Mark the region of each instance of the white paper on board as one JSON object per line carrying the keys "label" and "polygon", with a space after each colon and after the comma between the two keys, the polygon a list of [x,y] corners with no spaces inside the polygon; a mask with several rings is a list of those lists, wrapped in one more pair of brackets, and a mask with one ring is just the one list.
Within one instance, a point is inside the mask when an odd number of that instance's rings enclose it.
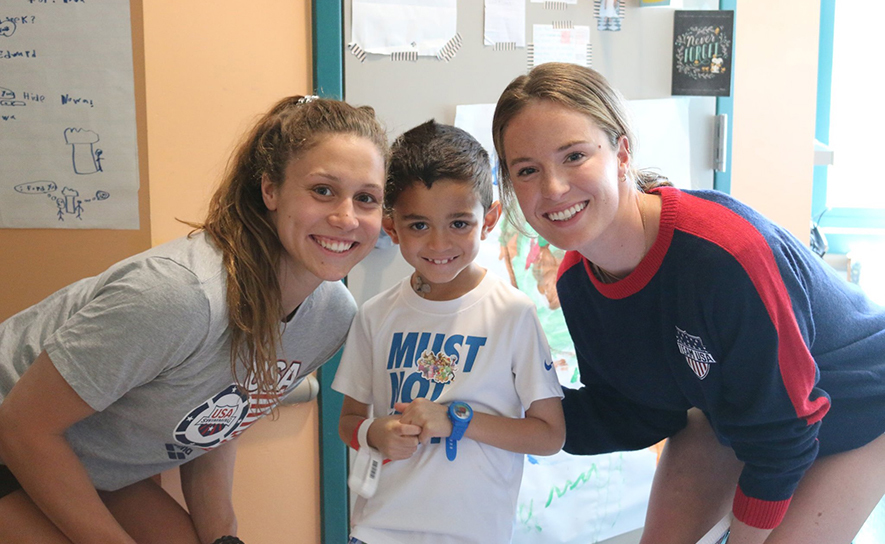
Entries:
{"label": "white paper on board", "polygon": [[511,43],[518,47],[525,47],[526,43],[526,5],[524,0],[485,0],[484,29],[484,45],[492,45],[503,43]]}
{"label": "white paper on board", "polygon": [[31,1],[0,15],[0,112],[0,228],[78,228],[139,229],[138,202],[138,159],[129,2]]}
{"label": "white paper on board", "polygon": [[456,0],[352,0],[352,33],[351,42],[356,44],[365,52],[375,54],[385,54],[411,52],[421,56],[437,56],[440,52],[457,34],[457,9]]}
{"label": "white paper on board", "polygon": [[552,25],[546,25],[534,24],[533,29],[533,48],[534,58],[533,67],[548,62],[566,62],[589,67],[588,48],[590,41],[590,26],[576,25],[572,28],[556,28]]}

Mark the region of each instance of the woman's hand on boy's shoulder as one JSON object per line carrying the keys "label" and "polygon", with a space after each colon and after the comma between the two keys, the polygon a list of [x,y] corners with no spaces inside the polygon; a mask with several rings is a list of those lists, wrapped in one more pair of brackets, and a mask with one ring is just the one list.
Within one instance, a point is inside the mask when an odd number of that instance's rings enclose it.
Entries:
{"label": "woman's hand on boy's shoulder", "polygon": [[418,437],[419,441],[423,444],[434,438],[444,438],[450,436],[452,432],[452,425],[448,415],[448,407],[423,398],[418,398],[409,403],[395,403],[395,409],[402,414],[401,422],[418,426],[422,429]]}

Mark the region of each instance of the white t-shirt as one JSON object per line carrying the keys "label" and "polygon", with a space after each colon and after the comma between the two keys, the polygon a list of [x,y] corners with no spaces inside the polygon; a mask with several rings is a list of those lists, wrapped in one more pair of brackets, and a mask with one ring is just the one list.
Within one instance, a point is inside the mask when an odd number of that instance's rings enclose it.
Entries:
{"label": "white t-shirt", "polygon": [[[474,411],[515,418],[524,417],[525,410],[536,400],[562,396],[545,336],[540,325],[533,302],[525,295],[488,272],[476,289],[453,301],[428,301],[413,292],[408,278],[366,302],[356,315],[332,388],[370,407],[375,418],[394,413],[393,403],[422,397],[445,405],[457,400],[468,402]],[[371,544],[395,543],[414,544],[470,543],[485,544],[508,543],[511,539],[524,456],[462,437],[458,444],[456,460],[447,460],[444,441],[422,445],[410,459],[384,464],[376,494],[369,500],[358,498],[352,516],[352,536]]]}

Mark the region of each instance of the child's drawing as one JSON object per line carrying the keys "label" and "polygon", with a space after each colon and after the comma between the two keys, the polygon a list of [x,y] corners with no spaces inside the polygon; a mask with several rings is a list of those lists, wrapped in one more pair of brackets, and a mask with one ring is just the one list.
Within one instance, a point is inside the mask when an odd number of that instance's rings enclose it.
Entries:
{"label": "child's drawing", "polygon": [[63,222],[67,218],[75,218],[81,220],[84,209],[84,204],[106,200],[111,196],[108,192],[99,190],[90,198],[81,198],[79,191],[73,188],[65,186],[58,195],[58,185],[52,181],[43,180],[32,182],[23,183],[13,187],[18,193],[30,195],[46,195],[54,203],[57,220]]}
{"label": "child's drawing", "polygon": [[80,128],[67,128],[64,132],[65,140],[67,144],[72,146],[72,151],[73,169],[76,174],[91,174],[102,171],[101,164],[101,158],[102,150],[94,146],[100,139],[99,135],[93,131]]}

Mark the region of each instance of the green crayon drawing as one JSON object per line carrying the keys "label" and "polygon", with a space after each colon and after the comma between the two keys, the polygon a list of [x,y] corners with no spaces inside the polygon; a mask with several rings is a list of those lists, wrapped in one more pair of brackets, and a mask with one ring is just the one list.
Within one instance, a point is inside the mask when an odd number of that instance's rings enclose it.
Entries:
{"label": "green crayon drawing", "polygon": [[[616,453],[603,456],[596,456],[592,463],[574,477],[569,477],[549,487],[547,492],[542,494],[535,491],[532,496],[524,496],[517,506],[517,523],[521,534],[541,534],[552,523],[557,523],[560,517],[551,517],[545,512],[563,508],[568,509],[567,500],[569,495],[579,492],[572,501],[595,503],[595,515],[588,519],[581,529],[582,534],[594,543],[607,531],[611,530],[618,522],[621,516],[624,461],[622,453]],[[543,508],[535,509],[535,499],[544,500]],[[580,458],[575,458],[575,462],[581,463]]]}
{"label": "green crayon drawing", "polygon": [[518,505],[517,516],[518,522],[524,526],[528,531],[541,533],[543,529],[534,515],[534,511],[533,507],[534,501],[533,499],[529,501],[527,508],[523,502]]}
{"label": "green crayon drawing", "polygon": [[555,485],[551,488],[545,507],[546,508],[552,504],[554,497],[559,498],[563,496],[569,491],[573,490],[589,482],[592,475],[598,472],[597,465],[594,463],[589,470],[582,472],[574,482],[570,478],[562,488]]}

